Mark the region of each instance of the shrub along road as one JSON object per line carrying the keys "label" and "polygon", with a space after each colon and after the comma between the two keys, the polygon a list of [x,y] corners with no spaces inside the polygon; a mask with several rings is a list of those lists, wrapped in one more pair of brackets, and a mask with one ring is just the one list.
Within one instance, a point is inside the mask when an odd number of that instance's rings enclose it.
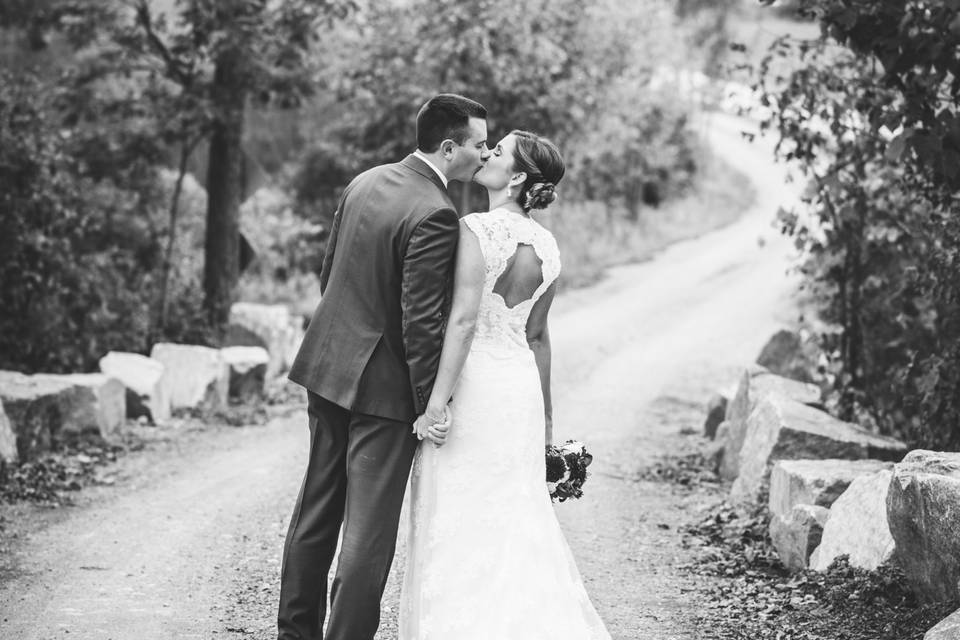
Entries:
{"label": "shrub along road", "polygon": [[[584,439],[596,457],[584,499],[556,506],[596,607],[617,640],[698,638],[693,621],[701,600],[695,579],[676,567],[690,559],[676,530],[702,505],[716,500],[716,492],[700,487],[686,488],[645,480],[658,457],[692,451],[703,416],[700,406],[712,390],[729,385],[775,329],[792,319],[794,279],[786,276],[788,246],[772,226],[773,212],[791,194],[763,141],[751,145],[740,138],[738,120],[713,114],[704,126],[715,153],[754,178],[757,203],[734,225],[673,246],[646,263],[612,269],[607,278],[590,288],[568,292],[557,301],[551,328],[554,346],[556,439]],[[307,434],[302,406],[260,427],[185,430],[116,463],[114,485],[82,491],[74,508],[46,511],[22,505],[4,510],[3,559],[0,569],[0,636],[25,640],[54,638],[270,638],[273,633],[281,544],[304,466]],[[398,577],[405,561],[400,551],[384,602],[380,640],[395,638]]]}

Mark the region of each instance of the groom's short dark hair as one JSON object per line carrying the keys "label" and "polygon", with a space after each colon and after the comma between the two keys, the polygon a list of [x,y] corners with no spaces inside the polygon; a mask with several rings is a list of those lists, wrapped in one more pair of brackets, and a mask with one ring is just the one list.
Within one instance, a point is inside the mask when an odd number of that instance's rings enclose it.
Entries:
{"label": "groom's short dark hair", "polygon": [[486,118],[487,112],[483,106],[474,100],[455,94],[438,94],[426,102],[418,113],[416,121],[417,149],[425,153],[431,153],[437,150],[444,139],[451,139],[461,145],[468,137],[468,124],[470,118]]}

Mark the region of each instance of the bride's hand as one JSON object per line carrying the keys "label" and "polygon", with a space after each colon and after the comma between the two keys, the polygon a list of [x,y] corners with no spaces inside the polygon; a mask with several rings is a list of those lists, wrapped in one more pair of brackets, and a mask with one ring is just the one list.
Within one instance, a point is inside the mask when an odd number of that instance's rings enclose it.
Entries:
{"label": "bride's hand", "polygon": [[413,426],[413,430],[420,440],[428,439],[438,447],[445,443],[452,421],[452,413],[448,406],[439,411],[432,410],[428,407],[427,411],[417,419]]}

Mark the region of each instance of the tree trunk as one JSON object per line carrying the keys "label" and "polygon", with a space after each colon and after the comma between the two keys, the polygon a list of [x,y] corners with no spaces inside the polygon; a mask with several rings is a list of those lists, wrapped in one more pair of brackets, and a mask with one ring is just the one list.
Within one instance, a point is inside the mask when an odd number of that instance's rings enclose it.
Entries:
{"label": "tree trunk", "polygon": [[205,307],[209,324],[215,335],[222,337],[228,321],[235,288],[239,275],[239,207],[242,197],[242,141],[244,129],[244,109],[246,94],[242,73],[241,53],[237,52],[224,52],[216,62],[212,97],[216,116],[212,129],[208,158],[207,189],[208,193],[204,277]]}

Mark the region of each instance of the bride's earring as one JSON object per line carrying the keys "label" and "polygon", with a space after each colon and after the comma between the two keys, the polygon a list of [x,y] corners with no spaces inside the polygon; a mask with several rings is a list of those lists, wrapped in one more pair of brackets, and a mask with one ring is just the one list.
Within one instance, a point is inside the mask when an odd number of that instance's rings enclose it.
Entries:
{"label": "bride's earring", "polygon": [[513,197],[512,188],[509,188],[509,186],[506,192],[506,196],[509,198],[511,198]]}

